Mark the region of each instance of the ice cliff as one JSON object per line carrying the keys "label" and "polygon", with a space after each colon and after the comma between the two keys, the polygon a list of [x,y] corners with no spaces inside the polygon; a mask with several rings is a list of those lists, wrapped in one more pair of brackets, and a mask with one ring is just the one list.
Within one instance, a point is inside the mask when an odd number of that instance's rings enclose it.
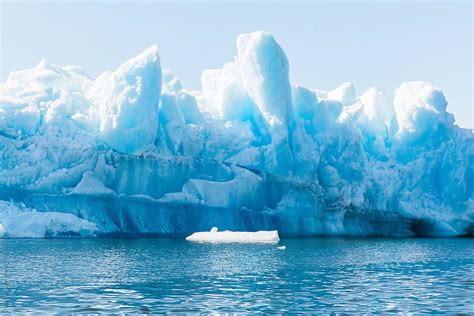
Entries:
{"label": "ice cliff", "polygon": [[474,231],[474,131],[456,126],[452,115],[446,111],[447,102],[441,90],[428,82],[405,82],[396,90],[394,100],[390,100],[375,87],[359,95],[351,83],[345,83],[328,93],[290,83],[288,60],[282,48],[268,32],[241,34],[237,40],[237,56],[220,69],[205,70],[201,75],[202,91],[188,91],[172,73],[162,69],[157,47],[153,46],[117,68],[93,78],[78,66],[56,66],[43,60],[34,68],[10,73],[6,82],[0,85],[0,235],[11,237],[114,235],[136,236],[141,235],[184,236],[195,231],[206,231],[215,225],[224,230],[278,230],[281,236],[347,235],[419,236],[445,236],[472,235]]}

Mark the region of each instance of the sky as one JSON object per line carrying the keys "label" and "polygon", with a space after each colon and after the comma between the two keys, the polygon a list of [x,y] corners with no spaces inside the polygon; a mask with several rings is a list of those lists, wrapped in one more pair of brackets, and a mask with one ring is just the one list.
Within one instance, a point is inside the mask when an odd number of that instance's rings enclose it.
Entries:
{"label": "sky", "polygon": [[286,52],[290,63],[290,78],[292,82],[311,88],[330,90],[347,81],[352,81],[359,95],[372,86],[376,86],[392,98],[395,90],[402,82],[416,80],[430,81],[443,90],[448,102],[448,111],[454,114],[458,125],[465,127],[474,128],[473,65],[473,5],[471,1],[457,2],[398,1],[344,2],[247,1],[243,2],[186,2],[130,1],[110,2],[6,1],[0,0],[0,82],[5,81],[10,71],[34,67],[42,58],[59,65],[75,64],[84,67],[91,75],[96,76],[106,70],[113,70],[123,62],[156,43],[159,48],[162,65],[180,78],[187,89],[200,89],[200,75],[204,69],[220,68],[236,55],[235,39],[241,33],[262,30],[271,31]]}

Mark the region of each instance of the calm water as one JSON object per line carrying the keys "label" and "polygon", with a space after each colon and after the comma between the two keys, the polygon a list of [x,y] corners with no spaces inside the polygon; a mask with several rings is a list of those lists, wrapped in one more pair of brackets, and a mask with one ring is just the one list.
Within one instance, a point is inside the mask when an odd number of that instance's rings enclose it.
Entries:
{"label": "calm water", "polygon": [[376,312],[431,312],[435,311],[474,312],[474,239],[298,239],[282,240],[287,250],[278,250],[275,245],[200,244],[168,239],[90,239],[86,240],[2,240],[0,311],[7,312],[37,311],[42,312],[246,312],[301,312],[305,311]]}

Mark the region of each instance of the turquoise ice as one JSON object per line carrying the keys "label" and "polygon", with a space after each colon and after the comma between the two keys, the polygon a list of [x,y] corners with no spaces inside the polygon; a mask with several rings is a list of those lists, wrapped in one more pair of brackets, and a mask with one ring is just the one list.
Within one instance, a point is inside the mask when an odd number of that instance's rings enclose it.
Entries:
{"label": "turquoise ice", "polygon": [[[0,199],[1,234],[8,237],[22,236],[15,218],[26,212],[46,213],[47,218],[58,216],[62,221],[60,234],[76,235],[82,224],[91,233],[102,235],[154,235],[183,236],[196,231],[207,231],[215,225],[224,230],[278,230],[281,236],[347,235],[424,236],[454,236],[474,234],[474,140],[472,130],[459,128],[447,108],[448,103],[440,89],[428,82],[404,82],[395,92],[395,100],[390,100],[375,87],[359,94],[351,83],[347,82],[329,92],[301,86],[290,81],[288,59],[279,43],[267,31],[239,35],[237,42],[237,56],[221,69],[205,70],[201,77],[202,91],[190,91],[168,70],[162,69],[157,46],[153,46],[112,71],[92,78],[79,66],[56,66],[43,60],[34,68],[10,73],[6,82],[0,84]],[[37,231],[43,231],[45,217],[34,215],[28,225],[39,225]],[[61,213],[70,213],[66,220]]]}

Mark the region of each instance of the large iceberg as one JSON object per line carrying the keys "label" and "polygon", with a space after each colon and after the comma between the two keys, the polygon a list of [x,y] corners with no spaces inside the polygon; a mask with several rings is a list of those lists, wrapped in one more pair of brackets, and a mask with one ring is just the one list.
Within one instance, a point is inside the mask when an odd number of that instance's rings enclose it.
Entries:
{"label": "large iceberg", "polygon": [[474,234],[474,131],[454,126],[454,117],[446,111],[448,103],[440,89],[428,82],[405,82],[397,89],[393,102],[375,87],[359,95],[351,83],[345,83],[329,92],[304,87],[290,82],[288,58],[273,36],[265,31],[240,35],[237,40],[237,56],[221,69],[205,70],[201,77],[202,91],[188,91],[172,72],[162,69],[157,47],[153,46],[117,68],[93,78],[78,66],[57,66],[43,60],[34,68],[10,73],[6,82],[0,84],[0,233],[9,237],[77,235],[164,236],[185,236],[196,231],[207,231],[214,225],[226,230],[241,231],[278,230],[281,236],[351,235],[356,236],[451,236]]}

